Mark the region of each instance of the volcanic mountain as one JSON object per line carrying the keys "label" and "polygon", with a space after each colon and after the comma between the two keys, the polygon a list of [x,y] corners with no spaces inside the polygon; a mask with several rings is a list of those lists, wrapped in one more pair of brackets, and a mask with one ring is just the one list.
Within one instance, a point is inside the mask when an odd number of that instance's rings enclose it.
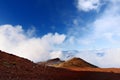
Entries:
{"label": "volcanic mountain", "polygon": [[86,68],[97,68],[97,66],[91,64],[80,58],[77,58],[75,57],[69,60],[59,64],[58,67],[63,67],[68,68],[73,67]]}
{"label": "volcanic mountain", "polygon": [[[93,68],[79,68],[79,70],[77,71],[60,68],[57,68],[44,65],[39,65],[28,60],[11,54],[9,54],[5,52],[0,51],[0,80],[119,80],[120,78],[120,69],[112,69],[114,68],[109,69]],[[60,59],[54,59],[56,60],[52,60],[53,61],[57,61]],[[73,61],[75,60],[73,59],[72,59]],[[51,62],[51,60],[49,61]]]}

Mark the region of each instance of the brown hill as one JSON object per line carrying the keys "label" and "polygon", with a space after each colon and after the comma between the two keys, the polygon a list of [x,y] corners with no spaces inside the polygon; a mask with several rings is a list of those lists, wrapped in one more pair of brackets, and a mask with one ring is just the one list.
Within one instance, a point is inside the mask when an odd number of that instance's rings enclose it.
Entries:
{"label": "brown hill", "polygon": [[[17,67],[18,66],[26,68],[28,66],[31,67],[35,65],[36,65],[36,64],[24,58],[21,58],[17,56],[10,54],[8,54],[4,52],[0,51],[0,69],[1,67],[8,68]],[[25,66],[26,64],[27,66]]]}
{"label": "brown hill", "polygon": [[[82,68],[77,71],[73,71],[65,69],[60,68],[56,68],[50,67],[43,65],[38,65],[26,59],[10,54],[0,51],[0,80],[119,80],[120,78],[120,69],[103,69],[97,68],[97,70],[93,68],[92,67],[92,71],[91,68],[84,68],[84,71],[83,69],[82,71],[83,68]],[[115,72],[116,71],[118,72]]]}
{"label": "brown hill", "polygon": [[82,59],[78,58],[74,57],[76,58],[73,58],[69,60],[59,64],[58,67],[63,67],[67,68],[74,67],[85,68],[89,67],[90,68],[96,68],[98,67],[87,62]]}

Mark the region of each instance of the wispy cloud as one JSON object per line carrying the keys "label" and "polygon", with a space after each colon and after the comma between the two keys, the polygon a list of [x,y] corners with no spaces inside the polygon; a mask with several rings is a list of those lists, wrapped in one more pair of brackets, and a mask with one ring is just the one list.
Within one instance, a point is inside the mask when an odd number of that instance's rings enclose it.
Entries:
{"label": "wispy cloud", "polygon": [[[68,36],[70,36],[69,40],[67,40],[73,43],[77,43],[76,47],[78,46],[82,46],[83,48],[87,47],[86,48],[90,49],[94,48],[92,49],[101,48],[111,48],[111,47],[115,48],[119,46],[115,46],[119,44],[120,44],[119,39],[120,41],[120,26],[119,28],[120,22],[119,24],[120,18],[120,7],[119,5],[120,1],[118,0],[78,0],[78,4],[84,4],[81,2],[88,3],[86,2],[94,3],[98,2],[100,5],[100,1],[102,5],[103,2],[105,6],[106,5],[103,11],[99,13],[97,13],[97,15],[94,20],[85,23],[85,26],[81,26],[81,24],[78,24],[81,19],[82,18],[79,18],[73,19],[73,23],[72,26],[74,27],[69,28],[68,31]],[[78,7],[81,9],[82,7],[83,6]],[[89,7],[85,5],[85,7],[86,7],[90,8]],[[87,13],[89,14],[90,9]],[[80,15],[77,16],[80,17]],[[76,6],[78,6],[77,4]],[[102,7],[101,9],[103,9]],[[80,2],[82,3],[79,3]]]}
{"label": "wispy cloud", "polygon": [[90,36],[94,36],[92,38],[93,41],[94,39],[94,43],[102,42],[107,44],[106,47],[110,46],[111,47],[115,46],[113,47],[115,47],[116,44],[120,44],[119,42],[120,38],[120,34],[119,30],[120,32],[120,26],[119,28],[120,22],[119,24],[120,18],[120,12],[119,14],[120,10],[120,7],[118,3],[120,3],[120,1],[115,1],[117,0],[113,1],[111,0],[103,13],[98,17],[96,19],[94,22],[93,21],[91,26],[93,27],[93,34]]}

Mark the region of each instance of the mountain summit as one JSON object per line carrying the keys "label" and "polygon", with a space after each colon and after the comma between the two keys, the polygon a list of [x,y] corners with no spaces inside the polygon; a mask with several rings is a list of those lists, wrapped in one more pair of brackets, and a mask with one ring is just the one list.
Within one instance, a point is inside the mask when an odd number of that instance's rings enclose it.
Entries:
{"label": "mountain summit", "polygon": [[84,68],[90,67],[88,68],[97,68],[97,66],[91,64],[80,58],[75,57],[69,60],[59,64],[59,67],[67,67],[65,68],[69,67],[67,68],[71,67],[75,67]]}

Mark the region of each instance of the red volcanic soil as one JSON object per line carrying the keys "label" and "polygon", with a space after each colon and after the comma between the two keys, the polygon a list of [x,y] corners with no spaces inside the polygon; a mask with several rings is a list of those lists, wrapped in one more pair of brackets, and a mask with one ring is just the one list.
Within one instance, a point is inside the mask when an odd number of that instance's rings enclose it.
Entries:
{"label": "red volcanic soil", "polygon": [[91,72],[89,69],[83,70],[79,69],[78,71],[73,70],[69,70],[60,68],[48,67],[49,66],[39,65],[34,63],[26,59],[15,56],[11,54],[6,54],[8,53],[2,52],[0,50],[0,80],[120,80],[120,74],[119,72],[117,73],[114,72],[114,69],[111,70],[113,70],[112,72],[108,72],[105,70],[102,71],[100,70],[97,71],[93,69]]}

